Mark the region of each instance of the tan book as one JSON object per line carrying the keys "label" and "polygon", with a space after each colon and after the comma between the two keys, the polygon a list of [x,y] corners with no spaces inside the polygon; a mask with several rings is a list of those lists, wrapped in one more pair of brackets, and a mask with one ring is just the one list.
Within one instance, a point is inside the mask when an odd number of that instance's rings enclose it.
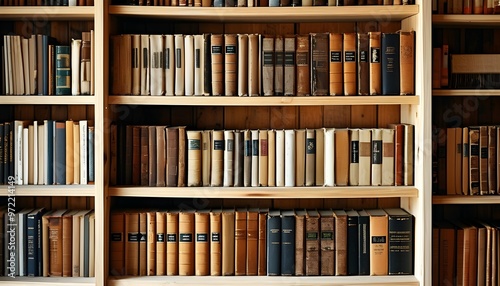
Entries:
{"label": "tan book", "polygon": [[257,187],[259,182],[259,134],[259,130],[251,130],[252,153],[251,160],[251,186],[253,187]]}
{"label": "tan book", "polygon": [[[315,186],[315,178],[316,156],[316,135],[314,129],[306,129],[305,132],[305,168],[304,166],[305,174],[305,186]],[[299,144],[296,145],[299,146]]]}
{"label": "tan book", "polygon": [[371,129],[360,129],[359,132],[359,186],[367,186],[371,185]]}
{"label": "tan book", "polygon": [[165,78],[163,72],[164,74],[163,60],[164,42],[163,35],[150,35],[150,50],[151,70],[150,68],[151,74],[151,95],[164,95],[165,92],[164,87],[165,86],[164,81]]}
{"label": "tan book", "polygon": [[223,52],[224,40],[223,35],[219,34],[211,34],[211,52],[212,74],[212,95],[217,96],[224,95],[224,50]]}
{"label": "tan book", "polygon": [[394,167],[394,158],[395,160],[394,151],[394,129],[382,129],[382,176],[381,180],[382,185],[386,186],[390,186],[394,185],[394,174],[395,170]]}
{"label": "tan book", "polygon": [[210,275],[215,276],[222,276],[222,259],[221,255],[222,251],[222,246],[221,242],[222,234],[222,210],[212,210],[210,214]]}
{"label": "tan book", "polygon": [[164,42],[165,52],[164,57],[165,63],[164,67],[165,83],[165,96],[173,96],[175,88],[175,60],[174,56],[175,52],[174,35],[165,35],[165,44]]}
{"label": "tan book", "polygon": [[284,94],[284,40],[283,36],[279,35],[275,35],[274,52],[274,95],[281,96],[285,95]]}
{"label": "tan book", "polygon": [[37,58],[36,39],[36,35],[32,35],[29,39],[29,68],[30,66],[29,73],[30,91],[32,95],[38,94],[37,93],[37,80],[36,76],[37,64]]}
{"label": "tan book", "polygon": [[177,186],[180,187],[185,187],[186,185],[186,158],[187,154],[186,145],[186,127],[184,126],[180,126],[179,128],[178,126],[179,134],[179,142],[178,149],[179,153],[178,162],[178,179]]}
{"label": "tan book", "polygon": [[66,122],[66,133],[65,131],[66,137],[66,185],[70,185],[74,183],[74,150],[73,125],[74,125],[73,121],[69,120],[67,121]]}
{"label": "tan book", "polygon": [[222,276],[231,276],[235,274],[235,211],[230,209],[225,209],[222,213]]}
{"label": "tan book", "polygon": [[[78,39],[72,39],[71,42],[71,95],[81,95],[80,84],[80,58],[81,44],[82,40]],[[49,91],[49,95],[54,94]],[[49,69],[49,75],[51,70]],[[49,85],[52,83],[49,81]],[[49,63],[51,62],[49,59]],[[43,79],[47,80],[46,78]],[[40,92],[40,87],[39,90]]]}
{"label": "tan book", "polygon": [[154,240],[156,244],[156,275],[159,276],[166,275],[166,239],[165,241],[166,235],[166,216],[165,212],[157,211],[156,214],[156,234]]}
{"label": "tan book", "polygon": [[306,218],[306,210],[295,210],[295,276],[305,276],[305,258],[306,224],[305,218]]}
{"label": "tan book", "polygon": [[135,276],[139,276],[139,214],[136,212],[127,212],[125,215],[125,233],[126,237],[125,248],[125,271],[126,275]]}
{"label": "tan book", "polygon": [[[488,194],[492,195],[497,193],[497,156],[496,152],[497,142],[496,143],[497,137],[497,130],[496,126],[488,126],[488,183]],[[461,175],[456,176],[459,178]]]}
{"label": "tan book", "polygon": [[369,61],[369,67],[370,83],[369,85],[370,95],[377,95],[381,94],[381,32],[369,32],[369,54],[370,52]]}
{"label": "tan book", "polygon": [[202,167],[202,183],[203,187],[210,186],[211,170],[211,153],[212,149],[211,132],[210,130],[205,130],[203,131],[202,132],[202,152],[201,150],[202,156],[202,161],[201,159]]}
{"label": "tan book", "polygon": [[238,67],[237,84],[238,96],[248,96],[248,85],[249,63],[249,49],[248,34],[238,34],[238,54],[237,52],[238,59],[237,63]]}
{"label": "tan book", "polygon": [[274,52],[274,35],[264,35],[262,39],[262,88],[264,96],[270,96],[274,95],[274,63],[275,59]]}
{"label": "tan book", "polygon": [[21,56],[23,67],[23,75],[24,81],[23,79],[24,90],[24,94],[29,95],[31,94],[30,86],[29,69],[30,71],[29,64],[29,40],[21,37],[20,41],[22,52],[22,58]]}
{"label": "tan book", "polygon": [[210,275],[210,239],[210,214],[208,210],[201,210],[195,212],[195,275],[200,276]]}
{"label": "tan book", "polygon": [[383,153],[382,155],[383,149],[382,151],[383,146],[382,135],[382,129],[374,128],[372,131],[372,142],[371,146],[372,148],[371,152],[372,156],[371,169],[371,180],[372,186],[378,186],[382,184],[382,159]]}
{"label": "tan book", "polygon": [[78,211],[74,209],[73,211],[69,211],[64,214],[61,219],[62,221],[62,277],[72,277],[72,247],[73,217]]}
{"label": "tan book", "polygon": [[295,163],[296,161],[295,168],[295,186],[305,186],[306,161],[306,129],[296,129],[295,132],[295,137],[296,141],[295,146],[296,146],[295,153]]}
{"label": "tan book", "polygon": [[324,184],[324,164],[325,160],[324,156],[325,152],[325,137],[324,139],[326,129],[324,128],[320,128],[315,130],[316,143],[316,147],[315,170],[315,185],[318,186],[323,186]]}
{"label": "tan book", "polygon": [[411,95],[415,94],[415,35],[414,31],[405,32],[401,30],[400,35],[400,74],[401,72],[400,81],[400,95]]}
{"label": "tan book", "polygon": [[156,187],[166,187],[166,126],[155,126],[156,130],[156,167],[155,165],[156,173]]}
{"label": "tan book", "polygon": [[275,130],[271,129],[267,130],[267,134],[268,142],[267,146],[268,162],[268,168],[267,166],[268,173],[267,177],[268,179],[267,186],[272,187],[276,186],[276,134]]}
{"label": "tan book", "polygon": [[326,275],[331,276],[335,275],[336,266],[336,259],[335,252],[337,251],[336,246],[335,220],[333,214],[332,210],[319,210],[320,218],[320,228],[321,232],[320,237],[320,263],[320,274],[324,277]]}
{"label": "tan book", "polygon": [[344,33],[343,50],[343,57],[344,79],[344,95],[357,95],[357,79],[356,72],[357,68],[356,51],[357,33]]}
{"label": "tan book", "polygon": [[140,95],[150,95],[150,63],[149,52],[150,48],[149,41],[149,35],[140,35],[140,55],[141,59],[140,72]]}
{"label": "tan book", "polygon": [[292,130],[285,130],[285,144],[284,142],[285,148],[285,186],[291,187],[295,186],[296,170],[296,141],[295,130],[291,129]]}
{"label": "tan book", "polygon": [[276,130],[275,133],[275,170],[276,186],[281,187],[285,187],[285,130]]}
{"label": "tan book", "polygon": [[234,255],[235,259],[234,264],[234,274],[237,276],[246,275],[247,246],[247,210],[243,208],[244,209],[237,209],[235,213],[235,222],[234,245]]}
{"label": "tan book", "polygon": [[335,129],[335,164],[335,185],[340,186],[348,186],[349,168],[349,129]]}
{"label": "tan book", "polygon": [[248,96],[260,96],[260,73],[261,69],[260,60],[261,38],[261,34],[248,34]]}
{"label": "tan book", "polygon": [[48,275],[55,277],[62,277],[63,273],[63,246],[64,248],[63,239],[63,222],[62,217],[67,210],[58,210],[50,215],[48,218],[48,228],[50,248],[49,253],[49,271]]}
{"label": "tan book", "polygon": [[320,216],[317,210],[308,210],[305,220],[305,229],[306,227],[305,238],[306,242],[305,243],[305,255],[306,259],[305,272],[308,276],[320,275]]}
{"label": "tan book", "polygon": [[261,186],[267,186],[268,182],[268,130],[259,130],[258,138],[259,142],[259,147],[258,149],[259,153],[258,162],[258,185]]}
{"label": "tan book", "polygon": [[355,129],[349,129],[349,141],[350,139],[349,146],[349,185],[354,186],[359,186],[359,178],[360,174],[359,167],[359,129],[353,128]]}
{"label": "tan book", "polygon": [[259,276],[267,275],[267,252],[266,254],[267,248],[266,244],[267,230],[267,213],[270,211],[267,209],[260,209],[258,217],[258,256],[257,261],[258,259],[257,271]]}
{"label": "tan book", "polygon": [[[115,212],[110,213],[110,270],[110,274],[114,276],[120,276],[125,274],[125,212]],[[79,221],[75,222],[75,218],[73,218],[74,223],[73,226],[73,238],[76,236],[79,238]],[[73,271],[73,276],[79,276],[79,270],[77,271]],[[74,247],[76,242],[74,238],[73,241],[73,245]],[[73,266],[75,266],[75,262],[73,262]],[[79,248],[77,252],[79,253]],[[75,251],[72,253],[76,253]]]}
{"label": "tan book", "polygon": [[224,34],[224,67],[225,77],[224,75],[225,83],[225,89],[224,96],[233,96],[237,95],[238,71],[238,57],[237,53],[238,49],[238,36],[235,34]]}
{"label": "tan book", "polygon": [[[461,177],[462,181],[462,189],[460,194],[464,195],[468,195],[469,185],[469,173],[468,175],[469,169],[469,131],[468,127],[463,127],[462,130],[462,164],[461,175],[458,177]],[[497,139],[498,141],[498,136]],[[497,183],[498,185],[498,180]]]}
{"label": "tan book", "polygon": [[195,62],[195,56],[194,39],[194,35],[184,35],[184,95],[189,96],[194,95],[194,84]]}
{"label": "tan book", "polygon": [[202,185],[202,149],[201,151],[202,133],[199,131],[186,131],[187,141],[187,146],[188,152],[187,159],[187,186],[190,187],[194,186],[197,187]]}
{"label": "tan book", "polygon": [[148,248],[147,247],[147,226],[148,228],[147,221],[147,213],[144,211],[140,211],[139,214],[139,275],[137,276],[146,276],[148,272],[148,260],[149,256],[147,252]]}
{"label": "tan book", "polygon": [[217,130],[213,130],[211,136],[212,134],[212,142],[211,163],[212,161],[211,168],[211,186],[223,186],[223,171],[224,163],[223,165],[224,157],[224,131]]}
{"label": "tan book", "polygon": [[336,259],[335,265],[336,269],[334,274],[338,276],[348,275],[348,270],[347,272],[348,264],[348,254],[347,223],[347,213],[343,210],[334,210],[333,213],[335,217],[335,261]]}
{"label": "tan book", "polygon": [[181,96],[185,95],[185,54],[184,39],[184,35],[180,34],[175,34],[174,36],[175,60],[174,58],[175,70],[174,96]]}
{"label": "tan book", "polygon": [[295,35],[285,35],[284,40],[284,74],[283,78],[284,86],[284,96],[295,96],[295,86],[296,88],[295,79]]}
{"label": "tan book", "polygon": [[223,187],[232,187],[234,183],[234,130],[224,130],[224,149],[223,154],[224,158],[223,167]]}
{"label": "tan book", "polygon": [[404,124],[405,129],[404,138],[404,150],[403,154],[404,168],[403,173],[404,171],[403,177],[405,186],[414,186],[414,152],[415,148],[414,137],[414,125],[408,124]]}
{"label": "tan book", "polygon": [[335,153],[335,128],[326,128],[324,134],[325,147],[324,156],[325,159],[324,164],[324,186],[335,186],[335,160],[336,162]]}
{"label": "tan book", "polygon": [[140,69],[142,62],[140,54],[141,48],[141,36],[136,34],[132,35],[132,95],[140,95],[141,93],[141,69]]}
{"label": "tan book", "polygon": [[367,211],[370,216],[370,275],[375,276],[384,275],[388,274],[388,219],[387,215],[384,210],[380,209],[372,209]]}
{"label": "tan book", "polygon": [[166,214],[166,228],[167,232],[166,237],[166,274],[170,276],[173,275],[179,275],[179,211],[168,211]]}
{"label": "tan book", "polygon": [[[258,273],[258,253],[259,231],[259,210],[256,208],[250,208],[246,214],[246,276],[256,276]],[[236,223],[238,225],[238,217]],[[236,246],[236,250],[238,249]]]}
{"label": "tan book", "polygon": [[156,270],[156,251],[157,253],[156,244],[157,225],[156,218],[156,211],[150,211],[145,213],[146,217],[146,276],[155,276],[157,271]]}
{"label": "tan book", "polygon": [[310,95],[310,80],[309,57],[309,35],[297,35],[296,38],[296,85],[297,83],[296,92],[296,96],[305,96]]}
{"label": "tan book", "polygon": [[194,240],[195,230],[195,224],[194,211],[181,211],[179,214],[179,276],[190,276],[195,274],[195,244]]}

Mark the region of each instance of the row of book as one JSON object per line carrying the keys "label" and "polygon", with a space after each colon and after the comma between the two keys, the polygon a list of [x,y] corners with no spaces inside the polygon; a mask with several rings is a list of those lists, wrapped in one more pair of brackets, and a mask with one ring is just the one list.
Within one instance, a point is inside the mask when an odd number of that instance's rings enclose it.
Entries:
{"label": "row of book", "polygon": [[433,281],[432,285],[498,285],[500,277],[499,259],[500,239],[500,222],[496,220],[479,220],[470,219],[466,220],[438,221],[433,224],[433,241],[432,248],[433,254],[432,277]]}
{"label": "row of book", "polygon": [[249,0],[187,0],[118,0],[113,2],[114,4],[148,6],[175,6],[214,7],[286,7],[291,6],[295,7],[302,6],[341,6],[364,5],[404,5],[413,4],[413,0],[327,0]]}
{"label": "row of book", "polygon": [[55,6],[94,6],[94,0],[0,0],[0,6]]}
{"label": "row of book", "polygon": [[307,35],[216,34],[190,35],[177,34],[173,35],[117,35],[111,37],[111,94],[185,96],[199,95],[228,96],[290,96],[379,95],[411,95],[415,93],[414,80],[414,57],[415,37],[414,32],[401,32],[395,33],[370,32],[366,33],[311,33]]}
{"label": "row of book", "polygon": [[[37,121],[17,120],[13,122],[7,122],[0,124],[0,184],[29,185],[53,185],[88,184],[94,181],[94,140],[95,136],[94,127],[89,125],[87,120],[58,122],[53,120],[44,120],[42,124]],[[8,178],[12,176],[13,180]]]}
{"label": "row of book", "polygon": [[82,39],[72,39],[70,46],[54,44],[56,40],[46,35],[31,35],[28,39],[18,35],[4,35],[1,47],[0,74],[0,93],[7,95],[85,95],[94,94],[93,68],[94,64],[94,51],[93,30],[89,32],[82,32]]}
{"label": "row of book", "polygon": [[32,209],[28,208],[12,213],[4,207],[0,211],[0,227],[2,234],[0,238],[0,266],[5,276],[41,276],[64,277],[93,277],[95,273],[95,216],[93,210],[54,210],[48,211],[43,208]]}
{"label": "row of book", "polygon": [[272,186],[282,187],[307,186],[371,186],[413,185],[413,136],[413,125],[405,124],[395,124],[388,128],[362,129],[335,128],[271,130],[208,130],[200,131],[188,130],[184,127],[111,125],[111,162],[110,185],[132,185],[177,187],[220,186],[228,187],[239,186],[251,187]]}
{"label": "row of book", "polygon": [[432,7],[433,13],[442,14],[500,14],[500,5],[498,5],[498,1],[488,0],[433,0]]}
{"label": "row of book", "polygon": [[413,255],[414,249],[413,216],[401,208],[392,209],[345,210],[294,210],[238,209],[163,211],[140,210],[112,211],[110,219],[110,274],[117,276],[186,275],[210,275],[215,276],[248,275],[290,276],[317,275],[341,276],[348,275],[413,275]]}

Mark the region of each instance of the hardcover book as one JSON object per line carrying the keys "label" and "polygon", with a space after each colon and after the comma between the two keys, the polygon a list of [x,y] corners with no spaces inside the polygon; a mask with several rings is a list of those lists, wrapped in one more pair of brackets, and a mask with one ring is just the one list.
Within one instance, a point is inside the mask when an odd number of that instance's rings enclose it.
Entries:
{"label": "hardcover book", "polygon": [[331,276],[335,275],[336,265],[336,261],[335,254],[336,250],[335,243],[336,239],[335,226],[335,221],[334,216],[332,210],[319,210],[320,218],[320,227],[321,231],[320,236],[320,246],[321,250],[320,255],[321,264],[320,274],[323,276]]}
{"label": "hardcover book", "polygon": [[292,210],[288,210],[284,211],[281,211],[281,263],[280,261],[281,272],[280,270],[282,276],[290,276],[294,275],[295,269],[295,212]]}
{"label": "hardcover book", "polygon": [[400,95],[400,33],[383,33],[381,37],[382,57],[381,61],[382,75],[382,94],[387,95]]}
{"label": "hardcover book", "polygon": [[390,208],[385,210],[388,216],[388,250],[389,254],[388,267],[388,275],[413,275],[413,264],[414,258],[413,251],[414,243],[413,239],[414,235],[413,230],[414,229],[413,216],[404,210],[399,208]]}
{"label": "hardcover book", "polygon": [[279,210],[273,210],[268,213],[267,226],[267,255],[268,259],[267,264],[267,275],[272,276],[277,276],[281,275],[281,214]]}
{"label": "hardcover book", "polygon": [[387,214],[384,210],[380,209],[372,209],[367,211],[370,217],[370,275],[375,276],[388,274],[388,219]]}
{"label": "hardcover book", "polygon": [[297,83],[297,87],[296,91],[298,96],[305,96],[310,95],[310,80],[309,49],[309,35],[296,35],[296,69],[297,77],[296,75]]}
{"label": "hardcover book", "polygon": [[308,276],[316,275],[320,275],[320,216],[317,210],[308,210],[305,221],[305,226],[306,230],[305,235],[305,247],[306,245],[305,254],[306,258],[305,273]]}
{"label": "hardcover book", "polygon": [[329,80],[330,86],[329,95],[343,95],[343,83],[344,79],[343,68],[343,58],[342,54],[343,50],[343,33],[330,33],[329,46],[330,53]]}
{"label": "hardcover book", "polygon": [[358,46],[357,53],[358,54],[357,73],[358,95],[369,95],[369,86],[370,82],[369,71],[369,34],[365,33],[357,33],[357,48]]}
{"label": "hardcover book", "polygon": [[329,40],[329,33],[310,33],[311,62],[311,95],[322,96],[329,95],[329,79],[328,62]]}
{"label": "hardcover book", "polygon": [[344,95],[357,95],[357,62],[356,51],[357,33],[344,33],[343,50],[343,57],[344,79]]}
{"label": "hardcover book", "polygon": [[369,76],[370,80],[369,85],[369,95],[377,95],[382,94],[382,90],[381,86],[382,82],[381,75],[381,57],[382,59],[381,50],[381,32],[369,32]]}

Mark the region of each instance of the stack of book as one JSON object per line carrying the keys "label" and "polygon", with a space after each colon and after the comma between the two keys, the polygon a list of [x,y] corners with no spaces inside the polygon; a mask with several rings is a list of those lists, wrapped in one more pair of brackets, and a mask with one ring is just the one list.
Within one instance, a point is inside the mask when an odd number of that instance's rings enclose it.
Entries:
{"label": "stack of book", "polygon": [[37,121],[17,120],[13,122],[0,123],[0,184],[8,184],[13,177],[15,185],[57,185],[88,184],[94,181],[94,127],[88,125],[88,120],[58,122],[53,120],[44,120],[40,125]]}
{"label": "stack of book", "polygon": [[56,6],[94,6],[94,0],[3,0],[3,5],[1,0],[0,2],[0,6]]}
{"label": "stack of book", "polygon": [[110,185],[130,185],[180,187],[218,186],[231,187],[268,187],[335,186],[413,186],[414,138],[412,124],[395,124],[388,128],[361,129],[355,128],[335,128],[270,130],[206,130],[200,131],[188,130],[184,127],[111,125],[111,162]]}
{"label": "stack of book", "polygon": [[179,34],[171,35],[117,35],[111,37],[111,93],[117,95],[218,96],[310,96],[363,95],[411,95],[415,93],[414,80],[414,55],[415,37],[414,32],[402,32],[396,33],[371,32],[367,33],[314,33],[303,35],[220,34],[186,35]]}
{"label": "stack of book", "polygon": [[295,7],[302,6],[341,6],[364,5],[403,5],[414,4],[414,0],[369,0],[365,1],[359,0],[311,0],[307,1],[293,0],[224,0],[226,1],[218,0],[141,0],[115,0],[112,4],[125,5],[156,6],[175,6],[214,7],[284,7],[291,6]]}
{"label": "stack of book", "polygon": [[496,14],[500,13],[500,6],[496,1],[486,0],[433,0],[433,13],[440,14]]}
{"label": "stack of book", "polygon": [[27,38],[17,35],[6,35],[2,37],[0,64],[0,94],[7,95],[87,95],[94,94],[94,34],[92,29],[90,32],[82,32],[82,39],[72,39],[70,46],[54,44],[54,39],[46,35],[33,35]]}
{"label": "stack of book", "polygon": [[95,247],[95,216],[93,210],[59,210],[47,211],[43,208],[31,209],[26,208],[14,213],[7,212],[7,208],[0,208],[0,227],[2,234],[0,238],[0,258],[0,266],[5,276],[41,276],[64,277],[94,277]]}
{"label": "stack of book", "polygon": [[219,209],[210,211],[206,210],[158,211],[142,210],[115,211],[111,212],[110,275],[148,276],[153,275],[210,275],[214,276],[249,275],[281,275],[285,276],[320,275],[413,275],[413,252],[414,247],[413,216],[402,209],[338,210],[279,210],[257,209]]}

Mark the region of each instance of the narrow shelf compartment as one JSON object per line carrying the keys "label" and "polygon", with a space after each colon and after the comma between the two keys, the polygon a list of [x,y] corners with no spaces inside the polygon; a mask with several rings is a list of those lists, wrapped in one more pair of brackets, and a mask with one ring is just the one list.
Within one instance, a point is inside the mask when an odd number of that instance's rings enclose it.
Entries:
{"label": "narrow shelf compartment", "polygon": [[49,96],[22,96],[24,95],[16,96],[10,96],[0,95],[0,104],[5,105],[9,104],[22,105],[94,105],[96,101],[94,96],[85,95],[75,96],[57,96],[53,95]]}
{"label": "narrow shelf compartment", "polygon": [[196,106],[308,106],[331,105],[390,105],[419,104],[420,100],[420,96],[313,96],[303,97],[291,96],[287,97],[283,96],[271,96],[267,97],[261,96],[258,97],[218,96],[128,96],[109,96],[108,104],[115,104],[146,105],[173,105]]}
{"label": "narrow shelf compartment", "polygon": [[113,15],[132,16],[146,16],[150,18],[163,18],[173,20],[208,21],[231,22],[323,22],[356,21],[378,21],[382,22],[393,21],[400,21],[410,16],[418,14],[419,10],[419,5],[369,6],[370,5],[359,6],[323,7],[168,7],[140,6],[125,6],[117,5],[109,7],[109,14]]}
{"label": "narrow shelf compartment", "polygon": [[5,196],[9,195],[14,196],[48,196],[52,197],[63,196],[95,196],[95,185],[20,185],[22,186],[15,185],[11,187],[7,185],[2,185],[0,188],[1,191],[0,196]]}
{"label": "narrow shelf compartment", "polygon": [[447,14],[441,15],[432,15],[432,21],[434,26],[462,26],[467,25],[486,26],[500,26],[499,15],[489,15],[459,14]]}
{"label": "narrow shelf compartment", "polygon": [[500,96],[500,89],[433,89],[432,93],[434,97],[435,96],[475,96],[479,97],[484,96]]}
{"label": "narrow shelf compartment", "polygon": [[476,196],[454,195],[444,195],[436,196],[436,195],[432,197],[432,202],[434,205],[457,204],[500,204],[500,195],[490,195]]}
{"label": "narrow shelf compartment", "polygon": [[49,286],[55,286],[59,285],[64,286],[87,286],[96,285],[94,277],[79,277],[77,278],[69,277],[18,277],[16,276],[15,278],[7,277],[0,277],[0,284],[4,286],[14,285],[18,286],[21,285],[25,286],[26,285]]}
{"label": "narrow shelf compartment", "polygon": [[33,21],[60,20],[94,20],[95,9],[94,6],[67,7],[55,6],[41,6],[5,7],[1,7],[0,20]]}
{"label": "narrow shelf compartment", "polygon": [[107,283],[110,286],[133,286],[137,285],[146,286],[174,284],[207,285],[293,285],[401,285],[408,286],[419,285],[418,279],[414,276],[338,276],[334,277],[328,276],[305,276],[301,277],[293,276],[288,277],[276,276],[184,276],[145,276],[141,277],[109,277]]}
{"label": "narrow shelf compartment", "polygon": [[198,197],[199,198],[234,198],[269,199],[292,198],[300,199],[311,198],[379,198],[402,197],[418,197],[418,188],[411,186],[359,187],[353,186],[351,187],[109,187],[108,195],[118,197],[157,197],[180,198]]}

